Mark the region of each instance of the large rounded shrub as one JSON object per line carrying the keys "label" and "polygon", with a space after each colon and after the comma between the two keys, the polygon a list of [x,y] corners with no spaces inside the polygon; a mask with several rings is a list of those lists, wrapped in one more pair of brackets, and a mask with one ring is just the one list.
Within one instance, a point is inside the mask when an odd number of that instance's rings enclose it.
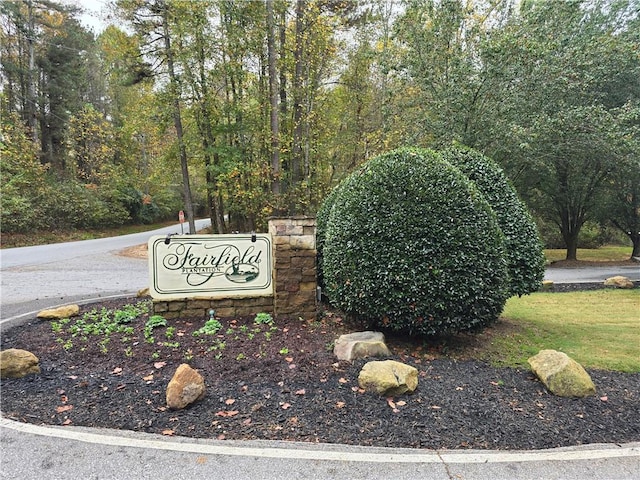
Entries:
{"label": "large rounded shrub", "polygon": [[374,326],[421,335],[445,334],[485,326],[498,318],[507,297],[506,286],[507,277],[503,248],[503,237],[492,209],[471,181],[457,169],[432,152],[400,149],[370,160],[346,179],[337,192],[325,229],[323,251],[323,271],[326,291],[332,303],[347,313],[363,319]]}
{"label": "large rounded shrub", "polygon": [[505,251],[509,276],[509,295],[519,295],[528,294],[539,290],[545,271],[545,260],[542,243],[539,237],[536,225],[526,206],[520,199],[515,189],[508,180],[502,169],[492,160],[477,151],[465,147],[457,146],[441,152],[444,159],[461,170],[469,178],[473,181],[495,212],[499,225],[505,237]]}
{"label": "large rounded shrub", "polygon": [[323,252],[327,226],[330,214],[340,190],[346,181],[344,180],[331,190],[325,198],[316,214],[316,253],[317,265],[316,265],[318,285],[322,288],[324,288],[323,262]]}

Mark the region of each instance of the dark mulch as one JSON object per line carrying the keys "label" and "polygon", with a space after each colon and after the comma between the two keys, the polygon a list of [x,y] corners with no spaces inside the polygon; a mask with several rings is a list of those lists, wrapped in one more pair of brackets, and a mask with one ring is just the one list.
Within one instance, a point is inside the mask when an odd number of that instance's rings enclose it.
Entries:
{"label": "dark mulch", "polygon": [[[351,331],[337,314],[326,313],[317,323],[278,319],[269,339],[269,326],[255,327],[252,318],[222,319],[221,335],[200,341],[190,333],[204,324],[205,318],[191,318],[170,323],[177,328],[173,346],[161,346],[163,328],[155,331],[156,344],[145,343],[142,331],[144,319],[135,321],[134,339],[123,342],[120,335],[112,335],[105,354],[94,341],[73,340],[76,344],[67,352],[57,340],[49,321],[36,320],[2,334],[1,349],[14,347],[30,350],[40,358],[42,374],[1,381],[1,410],[5,417],[28,423],[103,427],[179,436],[227,439],[259,439],[438,449],[537,449],[593,443],[620,443],[640,440],[640,375],[590,370],[599,395],[581,400],[553,397],[529,371],[494,367],[457,352],[456,359],[445,356],[442,344],[412,344],[389,336],[388,343],[395,358],[419,369],[419,387],[415,393],[390,399],[363,392],[358,386],[357,376],[365,361],[337,362],[330,347],[339,334]],[[183,411],[166,409],[165,389],[179,363],[188,362],[204,376],[207,387],[206,397]],[[135,299],[108,302],[109,307],[118,307]]]}

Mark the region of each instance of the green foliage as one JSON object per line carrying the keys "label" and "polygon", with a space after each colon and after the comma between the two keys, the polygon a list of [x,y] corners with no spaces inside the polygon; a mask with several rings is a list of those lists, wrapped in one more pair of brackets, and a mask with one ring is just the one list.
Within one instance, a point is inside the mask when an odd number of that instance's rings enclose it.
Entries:
{"label": "green foliage", "polygon": [[332,208],[339,193],[340,189],[344,183],[344,181],[331,190],[322,203],[316,214],[316,241],[317,277],[318,285],[322,288],[324,288],[323,262],[323,252],[327,227]]}
{"label": "green foliage", "polygon": [[336,198],[327,223],[323,254],[326,289],[331,302],[337,307],[378,327],[422,335],[442,334],[482,327],[497,319],[507,297],[507,277],[503,248],[503,237],[492,209],[471,181],[457,169],[440,158],[435,152],[401,149],[374,158],[348,177]]}
{"label": "green foliage", "polygon": [[491,160],[475,150],[462,147],[454,147],[441,152],[444,159],[461,170],[476,185],[495,213],[501,230],[505,237],[505,252],[509,277],[509,294],[514,295],[528,294],[538,290],[544,277],[545,259],[542,246],[532,217],[500,167]]}
{"label": "green foliage", "polygon": [[270,313],[261,312],[256,315],[256,316],[253,322],[259,325],[261,324],[272,325],[273,323],[273,318]]}
{"label": "green foliage", "polygon": [[211,318],[205,322],[204,326],[197,330],[192,333],[193,336],[209,335],[213,335],[217,334],[222,327],[221,323],[216,318]]}
{"label": "green foliage", "polygon": [[[128,324],[150,310],[148,302],[138,302],[140,303],[126,305],[119,309],[114,310],[105,308],[99,310],[95,309],[88,311],[81,316],[72,320],[68,318],[55,321],[51,323],[52,330],[59,338],[63,335],[69,335],[80,338],[86,342],[89,336],[98,337],[104,337],[100,340],[99,345],[102,351],[106,353],[106,347],[112,334],[132,335],[134,329]],[[70,341],[66,341],[64,347],[67,350],[71,349],[74,344]]]}

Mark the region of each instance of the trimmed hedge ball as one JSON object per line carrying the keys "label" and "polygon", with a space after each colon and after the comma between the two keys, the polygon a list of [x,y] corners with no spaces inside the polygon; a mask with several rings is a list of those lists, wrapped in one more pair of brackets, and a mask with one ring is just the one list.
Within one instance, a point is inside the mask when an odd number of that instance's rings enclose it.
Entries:
{"label": "trimmed hedge ball", "polygon": [[505,251],[509,276],[509,292],[511,296],[528,294],[537,291],[541,286],[545,271],[545,260],[542,243],[539,237],[535,223],[526,206],[522,201],[502,170],[496,163],[479,152],[459,145],[448,149],[440,153],[444,159],[461,170],[467,177],[473,181],[495,212],[500,227],[505,237]]}
{"label": "trimmed hedge ball", "polygon": [[433,152],[413,149],[401,149],[371,159],[346,179],[337,192],[326,225],[323,248],[323,271],[326,293],[336,307],[375,326],[416,335],[446,334],[486,326],[497,319],[506,301],[508,280],[503,248],[503,237],[492,209],[473,183],[457,169]]}

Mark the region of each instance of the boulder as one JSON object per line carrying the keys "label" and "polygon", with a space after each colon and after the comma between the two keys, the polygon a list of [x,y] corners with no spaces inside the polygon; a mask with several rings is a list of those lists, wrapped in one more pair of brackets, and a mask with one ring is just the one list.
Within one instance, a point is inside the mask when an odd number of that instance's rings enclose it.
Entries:
{"label": "boulder", "polygon": [[37,318],[46,319],[62,319],[71,317],[78,314],[80,310],[79,305],[68,305],[52,309],[42,310],[37,314]]}
{"label": "boulder", "polygon": [[634,284],[629,278],[622,276],[615,276],[606,279],[604,283],[605,286],[612,286],[616,288],[629,289],[634,289]]}
{"label": "boulder", "polygon": [[350,361],[357,358],[362,358],[372,356],[388,356],[390,353],[385,343],[384,335],[379,332],[363,331],[365,332],[358,332],[342,335],[336,340],[334,347],[334,353],[339,360],[345,360]]}
{"label": "boulder", "polygon": [[554,291],[554,282],[550,280],[543,280],[541,286],[541,291],[546,292],[550,291]]}
{"label": "boulder", "polygon": [[138,291],[136,296],[140,298],[141,297],[145,297],[150,295],[149,288],[150,287],[146,287],[142,289],[141,289]]}
{"label": "boulder", "polygon": [[372,361],[365,364],[362,369],[359,375],[358,380],[360,387],[368,391],[374,391],[379,394],[385,396],[394,396],[406,393],[411,393],[417,388],[418,382],[418,372],[416,368],[393,360],[387,360],[385,361]]}
{"label": "boulder", "polygon": [[28,351],[19,349],[8,349],[0,352],[0,378],[21,378],[27,375],[40,373],[39,360],[34,354]]}
{"label": "boulder", "polygon": [[205,386],[203,377],[194,369],[187,364],[181,364],[177,369],[168,385],[166,393],[166,401],[169,408],[174,409],[182,409],[194,402],[204,397],[205,393]]}
{"label": "boulder", "polygon": [[528,359],[528,361],[533,371],[549,391],[557,396],[568,397],[584,397],[596,394],[596,388],[590,377],[583,367],[564,353],[553,350],[541,350],[538,354]]}

